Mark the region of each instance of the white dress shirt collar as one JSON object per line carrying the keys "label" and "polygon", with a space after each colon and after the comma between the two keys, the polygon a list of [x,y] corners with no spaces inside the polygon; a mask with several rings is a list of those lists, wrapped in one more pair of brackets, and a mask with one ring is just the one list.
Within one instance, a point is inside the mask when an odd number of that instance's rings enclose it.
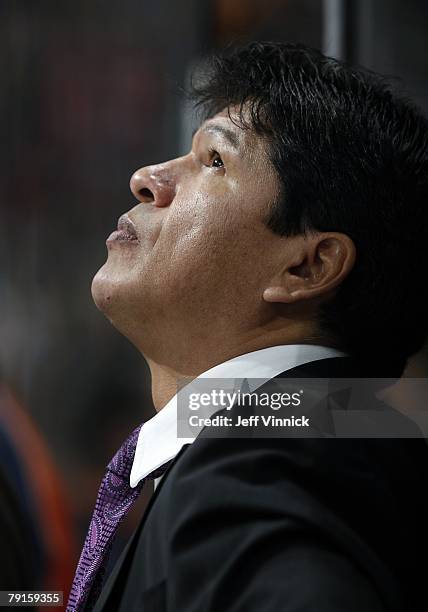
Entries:
{"label": "white dress shirt collar", "polygon": [[[324,346],[304,344],[273,346],[236,357],[216,366],[201,374],[198,378],[233,379],[259,379],[260,384],[273,378],[285,371],[309,362],[329,358],[346,356],[343,352]],[[153,471],[175,457],[184,445],[192,443],[195,438],[177,438],[177,396],[175,395],[156,415],[144,423],[140,431],[133,463],[130,475],[130,486],[134,487],[144,478]]]}

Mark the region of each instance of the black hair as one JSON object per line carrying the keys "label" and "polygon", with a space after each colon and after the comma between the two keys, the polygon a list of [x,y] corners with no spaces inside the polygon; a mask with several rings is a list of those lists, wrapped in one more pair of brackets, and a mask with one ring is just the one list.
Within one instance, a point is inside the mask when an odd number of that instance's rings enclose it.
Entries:
{"label": "black hair", "polygon": [[233,106],[238,108],[239,124],[268,138],[271,162],[279,175],[282,187],[281,199],[269,210],[266,222],[274,232],[288,236],[314,231],[335,231],[347,234],[356,244],[357,258],[354,268],[335,293],[334,298],[321,304],[318,315],[318,327],[353,356],[366,358],[370,354],[375,361],[385,359],[394,366],[394,375],[403,371],[407,358],[421,348],[428,333],[426,268],[428,248],[427,202],[428,190],[428,122],[414,105],[396,92],[384,77],[363,69],[350,66],[306,46],[271,42],[256,42],[212,56],[205,67],[203,80],[193,84],[192,94],[205,119]]}

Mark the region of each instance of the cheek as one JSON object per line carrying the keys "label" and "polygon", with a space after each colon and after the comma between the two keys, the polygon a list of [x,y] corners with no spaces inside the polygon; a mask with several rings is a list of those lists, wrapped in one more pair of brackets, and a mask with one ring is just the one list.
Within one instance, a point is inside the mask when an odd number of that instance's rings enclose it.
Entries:
{"label": "cheek", "polygon": [[180,214],[172,214],[163,228],[157,244],[157,265],[163,269],[158,289],[160,301],[162,291],[165,305],[167,296],[174,300],[177,296],[201,305],[229,301],[235,303],[242,295],[246,295],[251,290],[256,297],[260,277],[260,252],[265,251],[265,245],[260,243],[260,237],[255,220],[248,219],[237,202],[227,204],[218,198],[215,202],[207,201],[196,210],[180,210]]}
{"label": "cheek", "polygon": [[171,265],[171,269],[179,269],[183,272],[207,269],[213,271],[215,263],[227,259],[229,255],[236,247],[236,227],[238,218],[234,219],[234,212],[225,206],[224,202],[219,199],[200,198],[198,206],[194,207],[176,209],[168,220],[167,227],[164,227],[159,238],[162,251]]}

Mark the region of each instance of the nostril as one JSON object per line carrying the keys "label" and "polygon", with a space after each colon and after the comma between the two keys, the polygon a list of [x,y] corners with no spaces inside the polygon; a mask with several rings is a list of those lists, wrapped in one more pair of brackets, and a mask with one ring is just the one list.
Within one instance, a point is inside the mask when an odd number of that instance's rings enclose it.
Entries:
{"label": "nostril", "polygon": [[138,191],[138,193],[142,202],[147,203],[153,202],[154,200],[154,196],[151,190],[147,188],[143,188]]}

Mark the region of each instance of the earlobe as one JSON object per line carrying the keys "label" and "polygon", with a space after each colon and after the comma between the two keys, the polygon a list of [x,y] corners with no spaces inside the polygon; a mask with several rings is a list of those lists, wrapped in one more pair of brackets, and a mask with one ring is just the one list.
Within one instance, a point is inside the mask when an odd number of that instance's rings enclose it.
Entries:
{"label": "earlobe", "polygon": [[282,286],[271,286],[264,290],[263,297],[264,301],[271,303],[275,303],[279,302],[282,303],[286,303],[290,301],[290,295],[286,288]]}

